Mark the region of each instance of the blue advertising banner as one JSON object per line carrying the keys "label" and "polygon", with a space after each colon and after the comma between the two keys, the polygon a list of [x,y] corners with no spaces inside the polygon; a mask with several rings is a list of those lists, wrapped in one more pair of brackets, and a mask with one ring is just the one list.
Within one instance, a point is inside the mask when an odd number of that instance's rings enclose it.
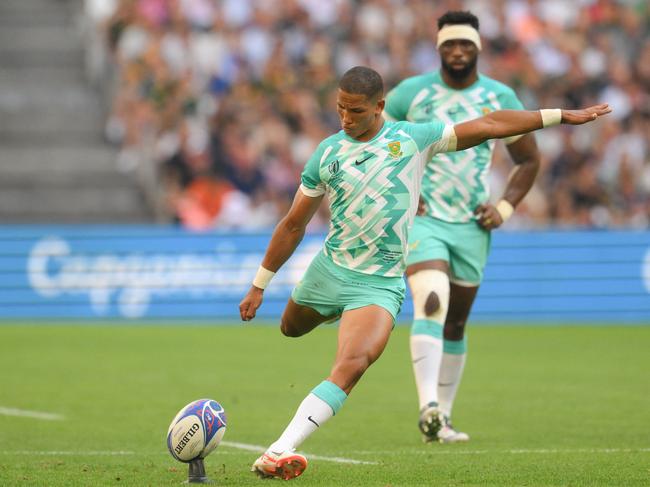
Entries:
{"label": "blue advertising banner", "polygon": [[[270,233],[192,233],[173,227],[143,226],[0,226],[0,319],[76,320],[109,319],[206,319],[216,323],[238,319],[238,304],[250,284],[270,238]],[[620,231],[541,231],[512,233],[501,231],[494,234],[492,251],[471,320],[497,322],[575,322],[650,323],[650,232]],[[320,249],[324,235],[307,235],[294,255],[278,274],[265,294],[265,301],[257,316],[277,320],[293,287],[312,258]],[[402,321],[410,319],[412,309],[408,295],[401,316]]]}

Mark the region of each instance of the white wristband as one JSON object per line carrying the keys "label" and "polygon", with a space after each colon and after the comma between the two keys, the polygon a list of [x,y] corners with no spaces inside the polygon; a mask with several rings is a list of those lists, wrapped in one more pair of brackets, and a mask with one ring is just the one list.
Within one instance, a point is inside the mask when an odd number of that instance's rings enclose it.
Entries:
{"label": "white wristband", "polygon": [[262,290],[266,288],[276,273],[271,271],[267,269],[262,266],[260,266],[252,283],[256,287]]}
{"label": "white wristband", "polygon": [[544,128],[560,124],[562,120],[562,109],[541,109],[540,112],[542,120],[543,126]]}
{"label": "white wristband", "polygon": [[508,201],[502,198],[495,207],[502,219],[504,224],[512,215],[514,211],[513,205]]}

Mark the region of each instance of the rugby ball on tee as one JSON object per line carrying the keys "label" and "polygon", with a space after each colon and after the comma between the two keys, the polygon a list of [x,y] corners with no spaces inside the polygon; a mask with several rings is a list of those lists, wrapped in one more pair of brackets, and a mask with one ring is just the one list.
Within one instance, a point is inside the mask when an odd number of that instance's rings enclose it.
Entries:
{"label": "rugby ball on tee", "polygon": [[218,446],[226,430],[226,415],[222,406],[216,401],[209,399],[201,399],[192,402],[181,409],[172,421],[169,427],[167,437],[167,446],[172,456],[179,461],[188,463],[198,458],[204,458]]}

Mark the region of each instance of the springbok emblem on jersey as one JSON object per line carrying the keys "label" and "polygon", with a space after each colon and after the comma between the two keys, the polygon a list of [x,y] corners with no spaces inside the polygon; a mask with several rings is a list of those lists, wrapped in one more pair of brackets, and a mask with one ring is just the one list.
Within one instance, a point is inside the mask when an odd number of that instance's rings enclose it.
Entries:
{"label": "springbok emblem on jersey", "polygon": [[394,142],[388,143],[389,154],[392,158],[396,159],[402,156],[404,154],[401,150],[401,145],[400,141],[396,141]]}

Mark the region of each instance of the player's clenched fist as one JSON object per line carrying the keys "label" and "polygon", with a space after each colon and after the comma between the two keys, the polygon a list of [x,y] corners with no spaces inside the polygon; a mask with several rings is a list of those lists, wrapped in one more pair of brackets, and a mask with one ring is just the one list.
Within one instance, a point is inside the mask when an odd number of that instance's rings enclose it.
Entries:
{"label": "player's clenched fist", "polygon": [[244,321],[250,321],[256,316],[256,312],[262,303],[263,299],[263,290],[252,285],[249,291],[240,303],[239,307],[241,319]]}
{"label": "player's clenched fist", "polygon": [[503,218],[495,206],[489,203],[478,205],[474,212],[477,217],[477,221],[480,226],[486,230],[492,230],[501,226],[504,222]]}

